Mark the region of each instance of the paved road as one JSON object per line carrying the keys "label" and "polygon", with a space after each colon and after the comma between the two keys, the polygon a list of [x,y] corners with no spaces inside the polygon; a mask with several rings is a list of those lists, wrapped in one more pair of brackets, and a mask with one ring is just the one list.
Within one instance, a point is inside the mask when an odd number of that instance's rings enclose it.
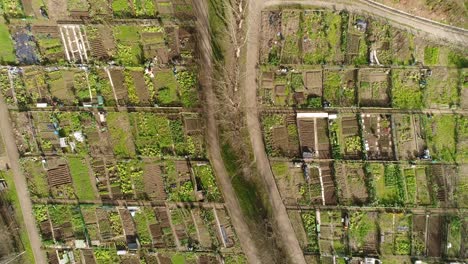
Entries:
{"label": "paved road", "polygon": [[449,41],[456,44],[467,45],[468,41],[466,32],[451,28],[423,19],[419,19],[401,12],[377,5],[370,1],[359,0],[353,1],[338,0],[332,1],[302,0],[251,0],[249,3],[248,14],[246,20],[248,28],[247,32],[246,61],[243,86],[244,88],[244,106],[246,110],[247,125],[249,130],[251,142],[259,173],[264,179],[269,195],[273,216],[277,225],[276,227],[281,235],[279,239],[280,244],[286,248],[286,252],[291,263],[305,263],[304,256],[294,232],[275,182],[265,150],[257,106],[258,102],[256,94],[257,86],[256,78],[257,76],[257,67],[259,55],[259,40],[261,24],[261,12],[263,8],[283,4],[300,4],[317,6],[338,9],[345,9],[356,12],[366,12],[376,16],[384,17],[396,26],[405,29],[412,29],[417,28],[417,32],[423,32],[433,39],[441,41]]}
{"label": "paved road", "polygon": [[232,185],[231,180],[227,172],[221,157],[221,150],[219,140],[218,129],[215,116],[216,108],[216,99],[214,94],[212,81],[213,71],[212,57],[211,38],[208,28],[209,29],[207,0],[204,1],[198,0],[193,2],[197,17],[197,29],[199,32],[199,47],[201,51],[201,66],[200,80],[203,90],[203,96],[205,101],[206,129],[206,141],[210,160],[217,176],[218,181],[225,200],[225,204],[238,237],[241,242],[242,249],[250,263],[261,263],[260,255],[252,238],[247,224],[244,219],[240,205]]}
{"label": "paved road", "polygon": [[0,132],[3,136],[8,157],[9,162],[8,163],[12,171],[19,201],[23,216],[26,229],[27,231],[34,256],[36,264],[46,264],[45,255],[41,248],[41,241],[32,212],[32,204],[29,195],[25,177],[22,175],[19,162],[19,154],[16,146],[16,142],[14,137],[7,106],[2,95],[0,93]]}

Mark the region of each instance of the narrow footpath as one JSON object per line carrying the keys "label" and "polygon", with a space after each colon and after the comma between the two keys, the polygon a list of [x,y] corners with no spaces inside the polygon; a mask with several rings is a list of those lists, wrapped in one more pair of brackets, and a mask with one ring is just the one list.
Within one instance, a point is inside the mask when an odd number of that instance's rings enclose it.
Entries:
{"label": "narrow footpath", "polygon": [[36,264],[46,264],[45,254],[41,249],[41,239],[38,232],[32,210],[32,204],[30,199],[25,177],[22,175],[19,162],[19,154],[17,149],[15,140],[7,106],[2,95],[0,93],[0,132],[3,137],[8,158],[8,164],[13,175],[14,180],[18,197],[24,220],[24,222],[29,238]]}

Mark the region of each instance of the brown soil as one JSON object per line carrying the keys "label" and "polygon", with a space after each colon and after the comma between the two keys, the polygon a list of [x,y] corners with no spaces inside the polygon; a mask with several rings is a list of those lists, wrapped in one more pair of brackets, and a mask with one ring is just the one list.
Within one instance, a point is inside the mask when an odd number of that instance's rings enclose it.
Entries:
{"label": "brown soil", "polygon": [[442,235],[442,229],[443,217],[439,215],[432,215],[429,219],[428,227],[427,242],[427,252],[428,256],[433,257],[440,257],[442,252],[442,245],[441,245],[443,233]]}
{"label": "brown soil", "polygon": [[363,204],[367,202],[368,196],[367,189],[365,183],[365,173],[362,164],[351,164],[339,163],[335,165],[335,177],[337,178],[337,182],[340,186],[339,190],[340,190],[339,196],[340,196],[341,203],[355,205]]}
{"label": "brown soil", "polygon": [[429,5],[426,0],[402,0],[398,1],[392,0],[377,0],[377,1],[408,13],[433,20],[452,25],[467,28],[468,24],[467,18],[468,16],[468,12],[466,8],[466,3],[462,0],[455,0],[433,1],[433,6]]}
{"label": "brown soil", "polygon": [[390,116],[377,115],[371,114],[361,114],[362,120],[363,135],[365,143],[368,147],[367,154],[369,159],[380,160],[378,159],[387,160],[392,160],[394,157],[393,153],[392,138],[392,133],[390,124],[391,120]]}
{"label": "brown soil", "polygon": [[150,95],[147,87],[146,86],[144,77],[144,73],[139,71],[131,71],[130,74],[131,75],[134,82],[136,88],[136,92],[141,104],[146,105],[150,105]]}
{"label": "brown soil", "polygon": [[124,83],[124,75],[122,70],[113,69],[109,71],[111,72],[110,73],[117,97],[118,101],[124,101],[124,102],[128,100],[128,94],[127,89]]}

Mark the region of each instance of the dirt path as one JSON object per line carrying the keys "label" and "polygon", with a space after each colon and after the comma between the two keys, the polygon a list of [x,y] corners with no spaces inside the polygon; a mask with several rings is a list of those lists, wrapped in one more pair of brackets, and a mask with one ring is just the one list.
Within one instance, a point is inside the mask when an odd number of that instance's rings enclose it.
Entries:
{"label": "dirt path", "polygon": [[36,264],[46,264],[45,255],[41,248],[41,240],[36,225],[32,210],[32,204],[30,199],[25,177],[22,175],[19,162],[19,154],[17,149],[12,127],[7,106],[2,95],[0,95],[0,132],[3,137],[9,162],[9,166],[12,172],[20,205],[23,214],[24,222],[29,238]]}
{"label": "dirt path", "polygon": [[210,160],[217,176],[218,182],[223,193],[226,207],[237,235],[239,238],[242,249],[250,263],[262,263],[248,228],[247,224],[243,218],[243,215],[229,176],[227,172],[222,159],[218,133],[218,129],[215,116],[216,108],[216,100],[213,89],[212,76],[213,69],[212,58],[211,36],[209,30],[208,13],[208,9],[206,1],[193,1],[195,11],[197,15],[197,21],[196,23],[199,36],[199,47],[201,55],[201,65],[205,66],[201,68],[200,80],[203,90],[203,95],[205,100],[206,130],[206,141]]}
{"label": "dirt path", "polygon": [[264,1],[249,1],[248,12],[246,23],[248,26],[247,34],[246,57],[244,86],[245,94],[245,106],[248,110],[246,113],[247,125],[249,130],[252,147],[256,161],[258,172],[263,178],[266,189],[269,195],[269,199],[275,227],[278,231],[278,239],[279,245],[285,249],[289,262],[297,264],[306,263],[302,250],[293,228],[279,192],[265,151],[257,106],[256,85],[256,67],[259,56],[259,35],[261,24],[261,12]]}

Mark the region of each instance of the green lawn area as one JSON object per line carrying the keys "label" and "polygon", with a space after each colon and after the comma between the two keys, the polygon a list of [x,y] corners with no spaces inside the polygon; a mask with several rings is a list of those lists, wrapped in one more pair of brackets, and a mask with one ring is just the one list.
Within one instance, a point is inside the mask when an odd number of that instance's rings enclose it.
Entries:
{"label": "green lawn area", "polygon": [[7,63],[14,63],[16,62],[16,58],[15,54],[14,47],[9,31],[7,25],[4,24],[0,24],[0,63],[4,64]]}
{"label": "green lawn area", "polygon": [[424,50],[424,64],[427,65],[436,65],[439,61],[439,48],[437,47],[426,46]]}
{"label": "green lawn area", "polygon": [[372,179],[375,185],[376,200],[380,204],[389,205],[393,205],[399,200],[398,193],[398,189],[397,185],[395,181],[399,179],[393,179],[393,181],[386,176],[386,168],[384,168],[383,164],[371,163],[369,165],[369,169],[372,176]]}
{"label": "green lawn area", "polygon": [[92,200],[97,199],[93,189],[89,174],[89,170],[86,164],[85,160],[79,157],[68,157],[69,162],[70,170],[76,194],[80,200]]}
{"label": "green lawn area", "polygon": [[174,75],[171,70],[165,70],[156,73],[154,81],[156,85],[157,89],[157,93],[156,97],[158,102],[163,105],[168,105],[180,102],[179,101],[178,92],[178,87],[177,82]]}
{"label": "green lawn area", "polygon": [[6,180],[8,186],[8,190],[6,193],[6,199],[10,200],[15,210],[15,214],[17,222],[19,226],[19,232],[20,238],[25,248],[26,253],[20,258],[18,263],[34,263],[34,257],[30,243],[29,239],[28,234],[24,225],[24,221],[22,211],[19,202],[14,181],[13,182],[13,177],[10,172],[6,172],[0,171],[0,179],[2,178]]}
{"label": "green lawn area", "polygon": [[49,196],[49,187],[47,181],[47,177],[45,172],[40,162],[41,161],[25,160],[23,164],[23,169],[28,179],[28,188],[32,197],[45,198]]}
{"label": "green lawn area", "polygon": [[423,94],[419,86],[420,76],[419,71],[413,70],[397,69],[393,69],[391,74],[392,78],[392,105],[394,108],[411,109],[419,109],[424,107]]}
{"label": "green lawn area", "polygon": [[131,16],[133,12],[132,11],[128,0],[113,0],[112,3],[112,9],[115,16],[120,17],[126,17]]}
{"label": "green lawn area", "polygon": [[433,159],[438,160],[449,162],[454,162],[456,159],[456,142],[455,140],[456,116],[450,115],[435,115],[430,118],[426,116],[422,117],[427,144]]}
{"label": "green lawn area", "polygon": [[113,112],[108,114],[107,119],[108,126],[112,142],[115,155],[121,157],[133,157],[135,154],[135,147],[133,141],[131,132],[129,126],[130,125],[128,115],[124,113]]}
{"label": "green lawn area", "polygon": [[179,254],[176,254],[172,256],[171,260],[173,264],[184,264],[186,263],[185,260],[184,256]]}
{"label": "green lawn area", "polygon": [[141,28],[136,26],[121,25],[113,27],[113,33],[117,43],[117,59],[121,64],[128,65],[137,65],[141,64],[143,54],[141,47],[139,43],[140,37],[140,32]]}

